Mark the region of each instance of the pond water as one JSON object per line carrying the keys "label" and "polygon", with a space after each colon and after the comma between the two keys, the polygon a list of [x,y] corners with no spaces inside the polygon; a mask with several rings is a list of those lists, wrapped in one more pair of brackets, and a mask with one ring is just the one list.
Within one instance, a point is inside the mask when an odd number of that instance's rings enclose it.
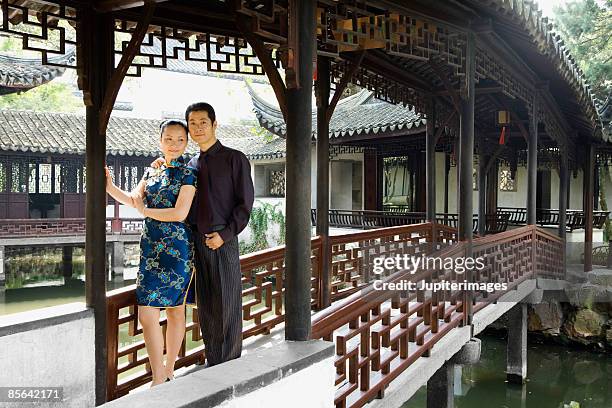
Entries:
{"label": "pond water", "polygon": [[[505,383],[506,340],[489,335],[482,336],[482,351],[480,363],[455,369],[455,407],[460,408],[561,408],[572,401],[580,402],[580,408],[612,408],[612,355],[595,353],[588,351],[547,344],[528,344],[528,378],[524,386]],[[426,390],[424,386],[408,401],[401,408],[426,408]]]}

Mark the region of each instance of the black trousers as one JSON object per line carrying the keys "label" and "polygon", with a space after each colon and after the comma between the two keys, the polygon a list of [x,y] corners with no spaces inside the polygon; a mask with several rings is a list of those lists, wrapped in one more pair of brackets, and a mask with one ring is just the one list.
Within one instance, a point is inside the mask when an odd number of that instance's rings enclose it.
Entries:
{"label": "black trousers", "polygon": [[195,234],[196,263],[196,295],[199,321],[205,346],[205,355],[209,366],[219,364],[240,357],[242,349],[242,290],[238,240],[236,236],[216,250],[212,250],[207,247],[199,234]]}

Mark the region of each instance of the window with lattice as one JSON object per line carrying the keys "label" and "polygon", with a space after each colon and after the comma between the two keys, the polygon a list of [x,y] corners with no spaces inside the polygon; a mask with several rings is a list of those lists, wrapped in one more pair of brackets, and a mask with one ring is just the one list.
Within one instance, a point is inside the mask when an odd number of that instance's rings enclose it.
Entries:
{"label": "window with lattice", "polygon": [[517,190],[516,173],[514,179],[512,176],[512,172],[508,169],[500,169],[499,176],[499,187],[500,191],[511,192],[516,192]]}
{"label": "window with lattice", "polygon": [[285,197],[285,170],[269,170],[269,196],[276,197]]}

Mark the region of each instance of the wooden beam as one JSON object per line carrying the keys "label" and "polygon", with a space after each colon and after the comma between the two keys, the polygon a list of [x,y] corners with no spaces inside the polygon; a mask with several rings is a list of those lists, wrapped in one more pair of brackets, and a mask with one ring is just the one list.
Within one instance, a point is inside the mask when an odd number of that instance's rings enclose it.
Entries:
{"label": "wooden beam", "polygon": [[445,120],[444,124],[437,129],[435,136],[435,140],[434,147],[438,142],[445,128],[449,125],[453,118],[457,115],[457,111],[453,110],[447,117]]}
{"label": "wooden beam", "polygon": [[247,16],[238,14],[236,17],[236,24],[240,31],[251,47],[259,60],[268,78],[273,89],[285,122],[287,123],[288,116],[287,93],[287,89],[272,57],[271,50],[267,48],[261,38],[254,34],[250,28],[253,23],[251,18]]}
{"label": "wooden beam", "polygon": [[135,8],[144,6],[156,3],[161,3],[169,1],[167,0],[99,0],[95,2],[94,7],[95,10],[101,13],[105,13],[115,11]]}
{"label": "wooden beam", "polygon": [[461,99],[459,93],[454,89],[447,76],[442,70],[439,64],[436,60],[430,59],[429,64],[434,71],[442,82],[448,93],[451,98],[452,103],[454,107],[457,112],[461,112]]}
{"label": "wooden beam", "polygon": [[335,91],[331,101],[329,103],[329,107],[327,111],[326,121],[329,123],[337,105],[337,104],[341,97],[348,84],[357,70],[358,70],[363,60],[366,51],[363,50],[358,53],[356,60],[351,63],[351,67],[349,69],[342,78]]}
{"label": "wooden beam", "polygon": [[138,22],[129,42],[128,46],[122,55],[121,59],[117,67],[113,72],[105,92],[104,99],[102,104],[99,118],[100,122],[100,133],[105,134],[113,107],[117,96],[124,79],[136,55],[139,53],[142,42],[148,30],[151,19],[155,9],[155,3],[148,3],[145,7],[144,13],[142,17]]}
{"label": "wooden beam", "polygon": [[[476,95],[480,95],[493,94],[503,93],[503,88],[496,86],[490,86],[486,87],[476,87]],[[439,89],[433,93],[437,96],[451,96],[451,92],[445,89]],[[453,92],[458,94],[460,90],[453,88]]]}

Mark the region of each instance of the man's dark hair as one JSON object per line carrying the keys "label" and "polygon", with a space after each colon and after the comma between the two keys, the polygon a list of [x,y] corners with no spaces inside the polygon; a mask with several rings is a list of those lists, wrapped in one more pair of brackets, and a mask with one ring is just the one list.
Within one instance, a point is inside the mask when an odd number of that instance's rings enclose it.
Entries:
{"label": "man's dark hair", "polygon": [[214,123],[216,119],[215,109],[209,104],[205,102],[198,102],[192,104],[188,106],[185,112],[185,121],[189,122],[189,114],[192,112],[204,111],[208,113],[208,116],[212,123]]}
{"label": "man's dark hair", "polygon": [[185,122],[181,120],[177,119],[167,119],[169,120],[165,120],[160,123],[160,137],[161,137],[165,129],[170,126],[179,126],[183,128],[188,135],[188,128]]}

